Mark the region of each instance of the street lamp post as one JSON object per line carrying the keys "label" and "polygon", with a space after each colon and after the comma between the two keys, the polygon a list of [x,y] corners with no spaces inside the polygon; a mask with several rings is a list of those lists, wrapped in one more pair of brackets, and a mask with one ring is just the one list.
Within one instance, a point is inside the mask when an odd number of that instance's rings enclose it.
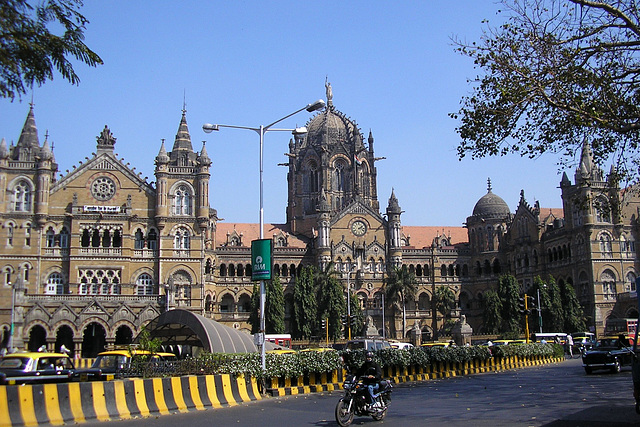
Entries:
{"label": "street lamp post", "polygon": [[8,281],[8,286],[11,287],[12,291],[11,313],[11,317],[10,321],[11,321],[9,338],[8,345],[8,351],[11,351],[13,346],[14,325],[14,321],[15,299],[15,287],[13,287],[12,283]]}
{"label": "street lamp post", "polygon": [[539,288],[537,290],[537,307],[539,323],[539,332],[541,333],[543,332],[542,327],[542,315],[541,304]]}
{"label": "street lamp post", "polygon": [[347,320],[348,336],[348,340],[351,340],[351,312],[350,295],[351,291],[350,282],[350,275],[357,272],[356,268],[352,270],[349,265],[346,272],[347,274]]}
{"label": "street lamp post", "polygon": [[[261,125],[257,127],[242,126],[215,124],[204,124],[202,128],[205,133],[210,133],[213,131],[218,131],[222,128],[226,128],[245,129],[254,131],[259,134],[259,237],[262,241],[264,237],[264,218],[263,185],[263,156],[264,134],[269,131],[289,131],[294,133],[294,135],[301,135],[307,132],[305,127],[293,129],[273,129],[270,127],[304,110],[312,112],[325,108],[325,101],[321,99],[297,110],[265,126]],[[266,371],[265,348],[264,342],[265,336],[265,287],[264,280],[260,280],[260,335],[259,342],[261,349],[261,360],[262,372]]]}

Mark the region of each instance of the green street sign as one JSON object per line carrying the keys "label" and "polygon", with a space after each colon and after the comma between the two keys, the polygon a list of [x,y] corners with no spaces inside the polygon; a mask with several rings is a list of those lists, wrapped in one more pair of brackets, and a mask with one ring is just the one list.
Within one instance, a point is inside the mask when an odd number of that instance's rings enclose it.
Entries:
{"label": "green street sign", "polygon": [[251,241],[252,281],[267,280],[272,280],[272,239],[260,239]]}

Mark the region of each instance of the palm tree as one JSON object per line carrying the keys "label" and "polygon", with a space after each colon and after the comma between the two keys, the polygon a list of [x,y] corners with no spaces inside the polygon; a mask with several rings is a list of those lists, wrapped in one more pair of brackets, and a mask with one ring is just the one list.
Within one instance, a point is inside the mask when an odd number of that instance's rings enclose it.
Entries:
{"label": "palm tree", "polygon": [[386,296],[392,304],[402,304],[403,320],[403,324],[402,339],[406,331],[406,302],[414,300],[416,296],[418,287],[416,278],[414,274],[409,272],[406,266],[404,265],[401,267],[394,267],[391,272],[388,278],[385,279]]}
{"label": "palm tree", "polygon": [[448,286],[437,288],[435,296],[435,302],[436,310],[443,316],[444,320],[445,326],[449,317],[450,317],[451,309],[455,307],[456,302],[454,293]]}

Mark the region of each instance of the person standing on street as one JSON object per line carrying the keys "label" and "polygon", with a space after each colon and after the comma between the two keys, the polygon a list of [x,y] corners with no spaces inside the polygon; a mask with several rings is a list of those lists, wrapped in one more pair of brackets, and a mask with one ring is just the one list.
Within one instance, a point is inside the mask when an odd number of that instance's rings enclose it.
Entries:
{"label": "person standing on street", "polygon": [[573,346],[574,344],[572,336],[569,334],[568,333],[566,341],[567,351],[566,353],[568,354],[570,359],[573,358]]}

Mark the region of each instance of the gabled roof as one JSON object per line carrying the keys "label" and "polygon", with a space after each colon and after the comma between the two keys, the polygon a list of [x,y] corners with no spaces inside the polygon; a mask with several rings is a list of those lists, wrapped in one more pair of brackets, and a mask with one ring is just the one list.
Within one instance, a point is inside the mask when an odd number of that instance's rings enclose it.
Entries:
{"label": "gabled roof", "polygon": [[57,181],[52,187],[52,192],[62,189],[85,172],[89,170],[116,170],[120,172],[137,186],[148,194],[155,195],[156,191],[149,183],[142,178],[140,174],[137,174],[120,160],[111,152],[107,151],[103,151],[94,155],[70,172]]}
{"label": "gabled roof", "polygon": [[[255,223],[232,223],[218,222],[216,225],[216,236],[215,247],[225,246],[227,242],[227,235],[235,232],[242,235],[242,247],[251,247],[251,241],[259,239],[259,224]],[[295,236],[291,233],[288,224],[264,224],[264,238],[271,238],[275,235],[282,233],[288,234],[288,248],[307,248],[307,241],[304,236]]]}

